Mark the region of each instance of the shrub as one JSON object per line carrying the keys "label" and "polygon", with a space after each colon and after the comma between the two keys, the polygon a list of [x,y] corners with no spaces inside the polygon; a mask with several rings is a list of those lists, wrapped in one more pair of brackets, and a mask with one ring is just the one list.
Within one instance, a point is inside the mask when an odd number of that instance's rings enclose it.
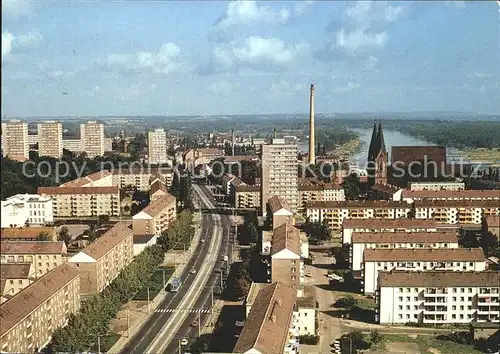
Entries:
{"label": "shrub", "polygon": [[315,335],[303,335],[299,336],[299,343],[302,344],[310,345],[314,345],[318,344],[319,340],[319,336]]}

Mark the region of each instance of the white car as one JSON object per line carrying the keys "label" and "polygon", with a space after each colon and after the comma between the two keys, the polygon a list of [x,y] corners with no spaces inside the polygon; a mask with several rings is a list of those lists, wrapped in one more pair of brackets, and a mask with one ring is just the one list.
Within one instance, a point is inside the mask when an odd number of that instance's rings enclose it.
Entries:
{"label": "white car", "polygon": [[205,239],[201,239],[200,242],[203,243],[205,242]]}
{"label": "white car", "polygon": [[184,338],[183,338],[180,343],[182,346],[186,346],[188,343],[188,339]]}
{"label": "white car", "polygon": [[194,269],[193,268],[190,272],[190,274],[196,274],[196,270]]}

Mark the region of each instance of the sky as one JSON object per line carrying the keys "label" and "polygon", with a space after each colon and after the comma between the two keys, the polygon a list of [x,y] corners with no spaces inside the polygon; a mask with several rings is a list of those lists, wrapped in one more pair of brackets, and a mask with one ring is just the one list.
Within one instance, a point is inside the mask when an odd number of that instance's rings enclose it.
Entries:
{"label": "sky", "polygon": [[2,0],[2,116],[18,116],[197,115],[307,113],[309,109],[309,85],[315,83],[315,112],[324,113],[458,111],[495,114],[500,112],[500,5],[495,1],[473,2],[445,1],[441,2],[289,1],[274,2],[254,1],[77,1],[73,0],[32,2]]}

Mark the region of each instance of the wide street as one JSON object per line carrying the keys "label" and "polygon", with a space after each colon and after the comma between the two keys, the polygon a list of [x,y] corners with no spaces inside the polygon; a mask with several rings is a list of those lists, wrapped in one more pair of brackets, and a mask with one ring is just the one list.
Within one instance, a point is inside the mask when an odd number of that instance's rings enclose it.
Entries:
{"label": "wide street", "polygon": [[[197,336],[198,328],[191,328],[191,324],[199,318],[202,325],[211,308],[211,295],[213,288],[220,283],[219,275],[214,272],[214,268],[220,268],[224,255],[231,255],[229,240],[229,220],[228,216],[216,214],[209,211],[215,209],[213,198],[207,188],[201,186],[193,185],[193,191],[200,202],[201,207],[206,210],[202,217],[202,238],[206,241],[198,244],[194,253],[181,275],[183,283],[178,292],[169,294],[165,298],[135,336],[130,341],[120,353],[174,353],[178,351],[178,346],[181,339],[186,338],[192,342]],[[192,269],[196,270],[196,274],[189,274]]]}

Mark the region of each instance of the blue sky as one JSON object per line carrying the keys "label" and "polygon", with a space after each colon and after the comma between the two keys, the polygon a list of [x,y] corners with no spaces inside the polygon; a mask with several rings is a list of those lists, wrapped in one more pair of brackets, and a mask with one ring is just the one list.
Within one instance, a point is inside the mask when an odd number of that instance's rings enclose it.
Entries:
{"label": "blue sky", "polygon": [[27,2],[2,0],[2,116],[154,115],[159,114],[184,115],[227,114],[304,113],[308,111],[309,84],[316,84],[316,112],[355,112],[445,110],[498,113],[500,109],[500,6],[494,1],[474,3],[456,2],[342,2],[316,1],[294,2],[233,1],[229,2],[131,1],[114,2],[82,1]]}

